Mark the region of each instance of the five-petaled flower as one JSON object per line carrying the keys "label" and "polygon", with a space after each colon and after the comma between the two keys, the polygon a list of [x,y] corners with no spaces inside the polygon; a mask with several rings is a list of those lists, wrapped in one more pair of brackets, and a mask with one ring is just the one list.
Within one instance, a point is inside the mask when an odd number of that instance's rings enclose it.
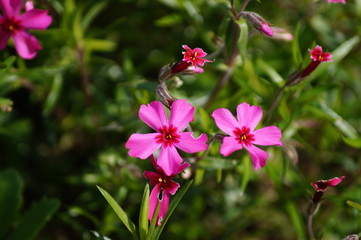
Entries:
{"label": "five-petaled flower", "polygon": [[313,202],[316,203],[320,201],[324,192],[326,191],[328,187],[332,187],[337,185],[342,182],[345,177],[346,176],[341,176],[343,177],[337,177],[327,180],[319,180],[315,182],[311,183],[311,184],[315,189],[315,193],[313,197]]}
{"label": "five-petaled flower", "polygon": [[314,60],[301,72],[301,73],[299,77],[302,78],[303,78],[311,74],[317,67],[321,62],[329,62],[334,61],[330,58],[332,58],[332,55],[328,52],[323,52],[323,50],[321,46],[317,45],[316,46],[314,49],[309,49],[310,54],[310,58]]}
{"label": "five-petaled flower", "polygon": [[175,194],[180,185],[172,180],[174,176],[180,173],[186,168],[190,166],[190,164],[186,163],[179,165],[177,170],[173,174],[169,175],[165,174],[162,168],[158,166],[155,160],[153,155],[150,155],[150,159],[156,171],[157,172],[149,171],[144,171],[144,177],[150,180],[150,184],[154,187],[151,192],[149,199],[149,212],[148,217],[150,221],[152,221],[155,210],[159,202],[159,210],[157,218],[157,223],[159,226],[166,215],[168,209],[170,194],[173,195]]}
{"label": "five-petaled flower", "polygon": [[[182,45],[182,46],[186,51],[181,53],[184,55],[182,60],[172,67],[171,72],[172,74],[181,73],[187,74],[188,73],[193,73],[191,74],[198,73],[202,73],[204,70],[200,67],[204,66],[205,61],[206,62],[213,62],[212,60],[208,60],[203,58],[208,54],[205,52],[200,48],[196,48],[192,49],[186,45]],[[190,65],[193,68],[189,70]]]}
{"label": "five-petaled flower", "polygon": [[51,24],[52,20],[51,16],[49,16],[47,10],[43,10],[32,8],[31,4],[27,4],[26,11],[21,15],[20,12],[22,5],[21,0],[0,0],[0,8],[2,11],[3,15],[0,15],[0,50],[4,49],[6,46],[10,37],[12,37],[14,42],[15,47],[17,52],[22,58],[27,59],[31,59],[35,57],[38,50],[41,50],[41,46],[37,39],[26,30],[32,29],[39,30],[44,30]]}
{"label": "five-petaled flower", "polygon": [[346,0],[328,0],[328,3],[341,3],[346,4]]}
{"label": "five-petaled flower", "polygon": [[170,116],[169,121],[165,110],[160,101],[154,101],[147,105],[141,105],[139,112],[139,116],[141,120],[157,132],[158,133],[138,134],[132,134],[126,143],[125,147],[129,149],[129,155],[133,157],[137,157],[142,159],[146,159],[158,149],[160,148],[160,152],[158,158],[157,163],[164,171],[167,175],[171,175],[177,172],[179,166],[183,161],[176,148],[178,148],[189,153],[193,153],[205,150],[208,147],[206,143],[208,139],[207,135],[201,134],[198,138],[194,138],[191,132],[181,132],[185,129],[189,122],[193,121],[194,111],[194,107],[187,103],[186,100],[181,99],[173,102],[170,108]]}
{"label": "five-petaled flower", "polygon": [[244,102],[237,106],[237,114],[238,122],[236,119],[228,109],[222,108],[215,110],[212,114],[216,124],[220,129],[229,135],[223,138],[223,142],[220,149],[220,153],[224,156],[230,155],[231,153],[244,147],[250,154],[253,162],[254,170],[265,166],[268,154],[253,144],[266,146],[269,145],[275,145],[282,146],[281,138],[282,134],[279,128],[275,126],[270,126],[255,130],[255,129],[262,117],[262,109],[258,106],[251,106],[247,103]]}

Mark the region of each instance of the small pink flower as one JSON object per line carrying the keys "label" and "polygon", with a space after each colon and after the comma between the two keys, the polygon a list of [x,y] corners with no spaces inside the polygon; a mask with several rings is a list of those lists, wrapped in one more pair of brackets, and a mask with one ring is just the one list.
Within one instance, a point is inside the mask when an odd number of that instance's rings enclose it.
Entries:
{"label": "small pink flower", "polygon": [[168,176],[172,175],[177,171],[179,166],[183,161],[176,148],[178,148],[189,153],[193,153],[205,150],[208,147],[206,143],[208,138],[205,134],[201,134],[198,138],[194,138],[191,132],[181,132],[185,129],[189,122],[193,121],[194,111],[194,107],[192,106],[184,100],[180,99],[173,102],[170,108],[170,119],[168,120],[166,112],[162,104],[158,101],[154,101],[147,105],[143,105],[140,107],[139,114],[139,118],[158,133],[138,134],[132,134],[126,143],[125,147],[129,149],[129,155],[133,157],[138,157],[142,159],[146,159],[158,149],[160,148],[160,151],[157,164],[161,167]]}
{"label": "small pink flower", "polygon": [[150,159],[156,171],[156,172],[149,171],[145,171],[144,174],[145,178],[149,179],[152,186],[155,186],[151,192],[149,200],[149,210],[148,217],[150,221],[152,221],[154,213],[158,203],[160,203],[159,212],[157,218],[157,223],[159,226],[166,215],[168,209],[170,194],[173,195],[175,194],[180,185],[176,182],[172,181],[173,177],[181,172],[186,168],[190,166],[190,164],[186,163],[179,165],[177,169],[174,174],[170,175],[165,174],[162,168],[158,166],[155,160],[153,155],[150,155]]}
{"label": "small pink flower", "polygon": [[201,48],[194,48],[193,50],[186,45],[182,45],[182,47],[187,51],[183,52],[183,54],[184,56],[182,61],[189,63],[191,63],[195,69],[197,69],[197,65],[201,67],[203,66],[205,62],[212,62],[211,60],[203,59],[207,54],[208,53],[204,52]]}
{"label": "small pink flower", "polygon": [[329,187],[335,186],[342,182],[345,177],[346,176],[341,176],[343,177],[337,177],[327,180],[319,180],[310,184],[315,188],[315,192],[312,200],[315,204],[316,203],[320,202],[321,198],[322,198],[323,194],[327,189]]}
{"label": "small pink flower", "polygon": [[13,38],[15,47],[17,51],[20,56],[25,59],[31,59],[35,57],[38,50],[41,50],[41,46],[37,39],[26,30],[32,29],[37,30],[44,30],[51,24],[52,20],[51,16],[47,15],[49,11],[45,10],[35,9],[31,7],[31,3],[27,5],[27,11],[21,15],[20,14],[21,6],[22,8],[21,0],[0,0],[0,8],[4,14],[0,16],[0,50],[4,49],[8,43],[8,39],[11,37]]}
{"label": "small pink flower", "polygon": [[328,3],[341,3],[346,4],[346,0],[328,0]]}
{"label": "small pink flower", "polygon": [[346,176],[341,176],[343,177],[337,177],[327,180],[319,180],[311,184],[315,189],[318,192],[324,192],[326,191],[328,187],[335,186],[342,182],[345,177]]}
{"label": "small pink flower", "polygon": [[329,62],[334,61],[330,58],[332,58],[332,55],[328,52],[323,52],[322,47],[318,45],[316,45],[316,46],[313,50],[309,49],[309,51],[311,55],[311,59],[315,60],[313,61],[325,62]]}
{"label": "small pink flower", "polygon": [[265,146],[274,145],[282,146],[281,138],[282,134],[279,128],[272,126],[265,127],[257,130],[254,130],[258,124],[262,117],[262,109],[258,106],[251,106],[247,103],[244,102],[237,106],[237,116],[238,120],[234,117],[228,109],[222,108],[215,110],[212,114],[216,124],[220,129],[229,135],[224,137],[220,152],[223,156],[227,156],[237,150],[244,148],[250,153],[253,163],[254,169],[265,166],[268,154],[253,144]]}

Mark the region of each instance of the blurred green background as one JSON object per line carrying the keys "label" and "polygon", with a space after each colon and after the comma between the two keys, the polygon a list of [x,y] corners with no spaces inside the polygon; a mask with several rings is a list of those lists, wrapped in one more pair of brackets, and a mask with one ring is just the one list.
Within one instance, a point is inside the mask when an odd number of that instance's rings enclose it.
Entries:
{"label": "blurred green background", "polygon": [[[254,32],[254,28],[243,19],[237,22],[241,28],[240,53],[231,79],[209,106],[203,107],[213,88],[228,69],[233,27],[229,1],[225,0],[63,0],[39,0],[34,2],[37,8],[48,9],[53,21],[49,30],[32,32],[42,43],[43,48],[33,60],[24,60],[18,57],[12,45],[0,52],[0,164],[3,176],[15,185],[9,189],[17,188],[20,216],[36,202],[48,201],[50,211],[59,207],[34,239],[68,240],[79,239],[96,239],[91,229],[113,239],[131,239],[130,235],[95,187],[99,185],[111,193],[136,223],[144,185],[148,183],[141,173],[152,168],[150,162],[129,157],[124,146],[130,135],[135,132],[146,133],[152,131],[138,117],[139,106],[156,100],[155,91],[159,69],[169,63],[182,59],[182,45],[203,48],[215,62],[206,64],[204,73],[193,76],[183,76],[178,79],[182,85],[170,89],[174,97],[186,99],[196,107],[195,121],[191,125],[196,133],[206,133],[210,138],[218,131],[210,115],[216,108],[225,107],[235,113],[236,106],[244,101],[261,107],[265,113],[289,74],[310,62],[308,50],[317,44],[333,54],[334,62],[324,63],[308,78],[298,85],[287,88],[278,107],[267,124],[282,128],[284,147],[265,147],[270,156],[266,168],[253,171],[247,151],[239,151],[224,159],[219,153],[219,143],[213,143],[208,156],[192,166],[192,177],[196,180],[175,211],[165,229],[161,239],[253,239],[307,239],[306,224],[307,210],[313,191],[310,183],[320,179],[327,179],[343,175],[347,177],[339,186],[328,190],[314,222],[315,232],[324,239],[341,239],[348,235],[361,233],[361,209],[350,206],[347,201],[361,204],[361,154],[361,79],[360,37],[361,31],[361,0],[348,0],[347,4],[329,4],[326,0],[291,1],[287,0],[251,1],[245,10],[257,12],[274,26],[281,27],[294,34],[294,40],[289,42],[268,38]],[[20,224],[15,219],[4,235],[4,240]],[[225,49],[220,49],[219,41],[225,42]],[[177,178],[178,183],[185,183],[185,179]],[[0,194],[5,195],[5,188],[0,188]],[[243,2],[235,0],[236,7]],[[185,158],[195,157],[184,154]]]}

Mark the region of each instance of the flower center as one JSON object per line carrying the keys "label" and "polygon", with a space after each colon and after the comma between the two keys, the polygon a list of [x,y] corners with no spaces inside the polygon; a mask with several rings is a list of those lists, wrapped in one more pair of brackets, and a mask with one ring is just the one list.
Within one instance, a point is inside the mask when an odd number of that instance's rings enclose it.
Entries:
{"label": "flower center", "polygon": [[165,126],[164,126],[160,129],[159,130],[159,135],[156,136],[156,142],[159,143],[163,144],[164,147],[170,146],[174,144],[172,143],[176,143],[180,141],[178,140],[180,136],[181,135],[177,134],[177,128],[170,125],[169,127]]}
{"label": "flower center", "polygon": [[191,58],[192,61],[195,61],[197,57],[198,53],[199,52],[194,52]]}
{"label": "flower center", "polygon": [[21,21],[17,20],[13,17],[9,18],[7,18],[0,20],[0,29],[3,31],[9,32],[11,33],[18,30],[22,27],[21,25]]}
{"label": "flower center", "polygon": [[232,132],[235,134],[236,140],[238,140],[239,143],[248,146],[252,145],[252,141],[254,141],[255,140],[254,135],[250,133],[250,129],[247,127],[243,126],[242,129],[237,128]]}

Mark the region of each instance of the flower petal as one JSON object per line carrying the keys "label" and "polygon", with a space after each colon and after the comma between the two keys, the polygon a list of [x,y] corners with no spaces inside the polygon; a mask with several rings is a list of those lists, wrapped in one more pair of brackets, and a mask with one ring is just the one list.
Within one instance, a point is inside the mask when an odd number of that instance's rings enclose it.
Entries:
{"label": "flower petal", "polygon": [[161,127],[166,126],[168,126],[168,121],[167,117],[166,112],[162,104],[158,101],[154,101],[147,105],[141,105],[139,112],[139,116],[141,120],[149,126],[156,131],[158,131]]}
{"label": "flower petal", "polygon": [[169,193],[167,191],[163,191],[162,198],[160,202],[160,206],[159,213],[157,219],[157,225],[161,225],[162,221],[165,217],[167,213],[169,204]]}
{"label": "flower petal", "polygon": [[240,144],[238,140],[235,139],[235,137],[224,137],[223,142],[220,149],[220,153],[224,156],[228,156],[229,155],[235,151],[242,149],[242,144]]}
{"label": "flower petal", "polygon": [[9,37],[10,39],[10,34],[9,32],[0,30],[0,50],[4,49],[7,45]]}
{"label": "flower petal", "polygon": [[22,26],[26,29],[30,29],[43,30],[47,28],[51,23],[52,21],[52,17],[48,15],[48,11],[46,10],[37,9],[33,9],[26,12],[18,18],[22,21]]}
{"label": "flower petal", "polygon": [[259,169],[259,167],[264,167],[266,163],[267,157],[268,159],[268,153],[263,150],[252,145],[250,146],[245,146],[245,147],[250,154],[253,164],[253,166],[255,170]]}
{"label": "flower petal", "polygon": [[179,132],[183,131],[186,126],[187,126],[189,122],[193,121],[194,111],[194,107],[185,100],[181,99],[179,99],[174,102],[171,106],[170,120],[170,124],[177,128]]}
{"label": "flower petal", "polygon": [[282,143],[280,139],[282,138],[282,133],[280,129],[278,127],[274,126],[269,126],[257,130],[253,132],[253,133],[255,140],[251,143],[253,144],[265,146],[270,145],[275,145],[282,146]]}
{"label": "flower petal", "polygon": [[183,161],[176,149],[173,145],[172,145],[165,147],[163,146],[160,151],[157,162],[158,166],[159,166],[163,169],[164,173],[168,176],[176,175],[179,168],[179,166]]}
{"label": "flower petal", "polygon": [[24,31],[15,31],[13,34],[13,38],[15,47],[19,56],[25,59],[31,59],[35,57],[37,53],[38,50],[41,50],[41,46],[37,39],[35,37],[28,33]]}
{"label": "flower petal", "polygon": [[329,186],[335,186],[342,182],[345,177],[346,176],[341,176],[343,177],[336,177],[329,180],[327,180],[328,187]]}
{"label": "flower petal", "polygon": [[179,133],[180,137],[179,142],[173,144],[175,145],[175,146],[185,152],[190,153],[194,153],[198,152],[203,151],[208,148],[207,142],[208,138],[206,134],[202,134],[197,138],[195,138],[191,135],[194,133],[190,132],[183,132]]}
{"label": "flower petal", "polygon": [[236,119],[235,118],[229,110],[224,108],[219,108],[221,109],[216,109],[212,114],[211,116],[213,117],[218,128],[229,135],[234,136],[234,134],[233,132],[237,127],[240,128],[240,126]]}
{"label": "flower petal", "polygon": [[237,106],[237,116],[239,124],[241,127],[245,126],[250,128],[251,131],[253,131],[260,121],[262,117],[262,109],[258,106],[252,106],[245,102],[244,102]]}
{"label": "flower petal", "polygon": [[146,159],[147,158],[158,149],[161,145],[161,144],[156,142],[155,137],[159,134],[157,133],[151,133],[147,134],[132,134],[126,143],[125,146],[129,150],[128,154],[133,157],[137,157],[142,159]]}
{"label": "flower petal", "polygon": [[21,0],[0,0],[0,7],[4,15],[8,17],[15,17],[19,16],[21,8]]}
{"label": "flower petal", "polygon": [[149,208],[148,217],[150,221],[152,221],[153,215],[159,201],[158,196],[161,191],[160,185],[156,185],[152,190],[149,199]]}
{"label": "flower petal", "polygon": [[170,193],[170,194],[174,195],[180,186],[180,184],[176,182],[172,181],[170,181],[166,187],[166,189],[164,189]]}

